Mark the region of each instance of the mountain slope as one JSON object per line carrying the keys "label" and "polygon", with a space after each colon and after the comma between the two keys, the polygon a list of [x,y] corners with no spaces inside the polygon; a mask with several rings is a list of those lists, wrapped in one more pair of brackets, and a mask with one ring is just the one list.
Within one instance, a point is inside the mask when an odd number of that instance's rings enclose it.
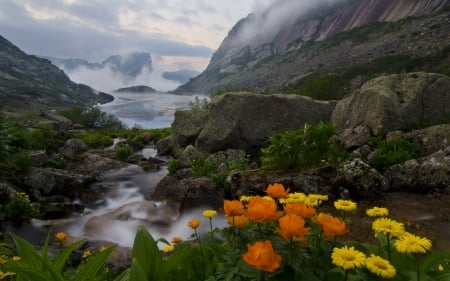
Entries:
{"label": "mountain slope", "polygon": [[40,110],[53,109],[67,107],[77,104],[78,105],[91,106],[97,104],[103,95],[96,94],[92,89],[85,85],[73,83],[62,71],[53,65],[47,60],[26,54],[2,36],[0,36],[0,109],[7,111]]}
{"label": "mountain slope", "polygon": [[445,58],[449,52],[450,41],[449,0],[360,0],[334,1],[334,5],[328,5],[329,1],[316,1],[317,5],[295,10],[296,4],[303,1],[286,0],[278,2],[267,10],[258,14],[252,14],[235,25],[213,56],[206,70],[196,78],[178,88],[177,92],[183,93],[187,92],[210,93],[227,87],[257,90],[277,90],[295,85],[308,74],[330,72],[354,66],[363,66],[381,59],[388,59],[392,57],[405,56],[410,58],[443,56]]}

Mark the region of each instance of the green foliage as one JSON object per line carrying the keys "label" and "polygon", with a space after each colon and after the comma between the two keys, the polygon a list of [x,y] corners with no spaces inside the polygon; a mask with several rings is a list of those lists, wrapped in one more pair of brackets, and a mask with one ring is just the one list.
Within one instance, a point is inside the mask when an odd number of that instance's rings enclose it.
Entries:
{"label": "green foliage", "polygon": [[115,151],[115,158],[122,161],[127,159],[132,154],[132,150],[130,146],[128,144],[125,144],[118,146]]}
{"label": "green foliage", "polygon": [[300,84],[299,88],[293,89],[285,89],[285,92],[289,94],[296,94],[310,97],[319,100],[339,100],[343,98],[348,92],[349,82],[341,79],[338,75],[334,74],[324,73],[326,74],[311,74]]}
{"label": "green foliage", "polygon": [[26,193],[16,193],[9,198],[5,204],[0,204],[0,221],[10,221],[14,225],[20,225],[25,222],[28,222],[32,218],[39,217],[40,213],[39,207],[35,204],[30,202],[29,197]]}
{"label": "green foliage", "polygon": [[115,246],[110,247],[99,253],[80,265],[74,273],[68,277],[65,271],[65,266],[68,259],[72,252],[81,245],[84,241],[80,240],[73,243],[63,249],[53,258],[48,257],[49,238],[48,234],[46,241],[40,254],[29,243],[18,236],[11,234],[16,246],[18,256],[21,256],[19,261],[8,259],[4,264],[0,265],[0,271],[14,273],[15,280],[51,281],[63,281],[106,280],[108,270],[105,266],[105,262],[115,248]]}
{"label": "green foliage", "polygon": [[315,168],[325,164],[329,164],[334,165],[344,160],[347,156],[347,152],[337,143],[330,140],[335,131],[334,125],[327,122],[322,122],[312,125],[305,125],[304,129],[287,131],[276,134],[269,138],[270,145],[262,150],[261,160],[263,169],[282,169],[286,170]]}
{"label": "green foliage", "polygon": [[192,168],[195,176],[198,177],[208,176],[216,170],[216,166],[215,168],[210,162],[206,161],[206,157],[202,156],[196,159],[192,160]]}
{"label": "green foliage", "polygon": [[14,163],[12,167],[18,174],[22,174],[26,172],[31,168],[32,164],[32,160],[28,153],[25,151],[21,151],[14,155]]}
{"label": "green foliage", "polygon": [[206,98],[200,99],[197,95],[194,100],[189,102],[189,106],[191,110],[199,111],[202,110],[208,110],[210,106],[210,100],[205,97]]}
{"label": "green foliage", "polygon": [[96,107],[88,108],[84,108],[79,106],[75,106],[69,109],[61,111],[60,114],[68,118],[73,122],[81,125],[86,128],[93,128],[122,129],[126,126],[115,116],[102,111]]}
{"label": "green foliage", "polygon": [[87,147],[92,148],[104,148],[112,145],[113,144],[113,140],[111,136],[101,131],[88,131],[80,134],[78,136],[85,144]]}
{"label": "green foliage", "polygon": [[376,137],[371,139],[370,145],[376,148],[376,152],[371,159],[372,166],[381,171],[383,171],[387,168],[393,165],[402,163],[408,160],[416,158],[417,154],[417,149],[410,139],[408,139],[402,135],[398,135],[393,138],[388,140],[382,139]]}
{"label": "green foliage", "polygon": [[175,174],[175,173],[179,168],[179,164],[177,160],[175,159],[170,159],[168,166],[168,170],[169,174]]}

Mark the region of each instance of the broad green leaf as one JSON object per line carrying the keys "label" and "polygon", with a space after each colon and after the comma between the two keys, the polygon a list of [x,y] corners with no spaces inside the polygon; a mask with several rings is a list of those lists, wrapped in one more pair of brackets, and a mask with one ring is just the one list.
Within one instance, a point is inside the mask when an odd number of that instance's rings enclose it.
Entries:
{"label": "broad green leaf", "polygon": [[161,265],[162,261],[160,252],[156,242],[149,232],[143,227],[139,227],[136,234],[133,246],[132,252],[132,256],[142,266],[145,274],[149,280],[159,280],[159,270],[161,269]]}
{"label": "broad green leaf", "polygon": [[54,279],[49,279],[48,275],[32,267],[28,267],[12,265],[7,265],[1,270],[3,270],[16,273],[18,275],[17,278],[18,281],[20,277],[25,278],[27,279],[25,280],[40,281],[51,281]]}
{"label": "broad green leaf", "polygon": [[26,241],[18,236],[11,233],[10,235],[11,235],[16,245],[18,254],[21,258],[21,261],[25,264],[31,267],[33,267],[37,269],[40,268],[43,264],[42,260],[43,260],[37,253],[33,246],[31,245]]}
{"label": "broad green leaf", "polygon": [[450,252],[445,252],[443,253],[433,253],[429,256],[423,260],[421,262],[420,267],[420,271],[422,272],[426,272],[430,271],[433,267],[435,268],[437,264],[441,263],[446,260],[450,260]]}
{"label": "broad green leaf", "polygon": [[129,281],[130,279],[130,268],[128,268],[122,272],[119,276],[114,279],[114,281]]}
{"label": "broad green leaf", "polygon": [[77,241],[64,248],[62,252],[57,256],[54,262],[55,266],[58,271],[58,272],[62,272],[62,271],[67,260],[72,252],[77,248],[84,242],[84,240],[81,240]]}
{"label": "broad green leaf", "polygon": [[133,258],[132,260],[130,272],[129,277],[129,281],[146,281],[150,279],[147,279],[146,274],[143,269],[139,262],[136,258]]}
{"label": "broad green leaf", "polygon": [[115,250],[116,246],[112,246],[103,251],[98,253],[88,261],[86,265],[79,271],[78,271],[76,275],[73,279],[73,281],[82,281],[89,280],[95,277],[99,270],[104,266],[105,262],[112,252]]}

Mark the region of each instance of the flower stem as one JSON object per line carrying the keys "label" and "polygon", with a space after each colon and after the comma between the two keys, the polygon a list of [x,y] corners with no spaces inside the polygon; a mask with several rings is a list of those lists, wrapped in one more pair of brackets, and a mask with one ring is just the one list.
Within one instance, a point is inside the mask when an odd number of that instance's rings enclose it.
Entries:
{"label": "flower stem", "polygon": [[418,281],[420,281],[420,274],[419,259],[416,257],[415,256],[416,264],[417,280]]}
{"label": "flower stem", "polygon": [[347,281],[348,277],[348,272],[349,271],[345,270],[344,281]]}
{"label": "flower stem", "polygon": [[214,238],[214,236],[212,224],[212,218],[209,218],[210,230],[211,237]]}
{"label": "flower stem", "polygon": [[387,242],[387,249],[388,259],[390,263],[391,261],[391,254],[390,239],[390,234],[388,233],[386,234]]}

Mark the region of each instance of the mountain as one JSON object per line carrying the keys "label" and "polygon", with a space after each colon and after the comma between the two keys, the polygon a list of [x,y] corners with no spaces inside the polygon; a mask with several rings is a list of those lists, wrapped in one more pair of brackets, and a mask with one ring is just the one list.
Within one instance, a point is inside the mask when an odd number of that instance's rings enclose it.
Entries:
{"label": "mountain", "polygon": [[92,89],[88,86],[72,82],[66,74],[47,60],[31,55],[25,53],[2,36],[0,36],[0,109],[7,111],[16,111],[29,110],[33,111],[53,109],[68,107],[73,105],[92,106],[102,101],[106,94],[99,95]]}
{"label": "mountain", "polygon": [[189,81],[192,77],[193,78],[201,73],[200,72],[193,70],[184,69],[182,70],[171,72],[164,72],[162,75],[163,78],[167,80],[170,80],[175,81],[181,83],[185,83]]}
{"label": "mountain", "polygon": [[[450,0],[373,0],[309,1],[310,6],[306,6],[305,1],[281,0],[262,12],[251,14],[236,24],[213,55],[207,68],[198,76],[176,89],[177,93],[200,93],[211,94],[215,91],[228,88],[261,91],[275,91],[294,88],[301,84],[312,74],[337,73],[342,78],[358,84],[377,73],[412,71],[416,69],[450,71]],[[355,81],[358,76],[360,81]]]}
{"label": "mountain", "polygon": [[81,59],[73,59],[75,58],[64,59],[52,57],[45,57],[58,67],[68,73],[75,71],[81,67],[91,70],[109,70],[116,74],[120,75],[126,80],[132,80],[145,71],[149,73],[152,71],[152,61],[151,54],[147,52],[133,52],[125,56],[117,55],[111,56],[100,63],[94,63]]}

